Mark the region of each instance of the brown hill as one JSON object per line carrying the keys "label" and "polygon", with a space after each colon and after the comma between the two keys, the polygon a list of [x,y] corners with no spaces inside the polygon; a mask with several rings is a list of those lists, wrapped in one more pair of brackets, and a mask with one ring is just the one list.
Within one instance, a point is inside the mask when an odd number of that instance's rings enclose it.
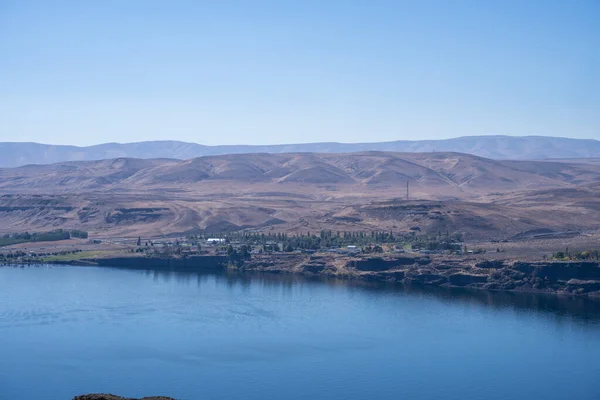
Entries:
{"label": "brown hill", "polygon": [[[100,236],[149,236],[206,230],[211,232],[244,229],[273,229],[281,231],[356,230],[390,229],[403,232],[416,225],[426,232],[461,232],[473,238],[504,238],[540,228],[556,231],[563,229],[599,229],[600,220],[600,165],[588,162],[520,161],[497,161],[460,153],[396,153],[367,152],[347,154],[292,153],[288,154],[249,154],[203,157],[183,161],[163,159],[157,160],[119,159],[0,169],[0,232],[44,230],[58,228],[82,228]],[[410,202],[405,199],[407,181],[410,186]]]}
{"label": "brown hill", "polygon": [[10,169],[0,169],[0,190],[38,190],[43,187],[45,191],[56,192],[89,189],[145,189],[149,187],[172,187],[186,184],[185,188],[215,181],[228,181],[246,185],[260,183],[274,184],[297,183],[312,185],[364,185],[401,188],[409,181],[411,185],[425,193],[458,196],[487,194],[496,191],[514,191],[518,190],[567,187],[597,181],[600,171],[600,166],[592,163],[577,163],[533,161],[499,161],[458,153],[391,153],[369,152],[346,154],[319,154],[307,153],[285,154],[248,154],[205,157],[182,161],[168,160],[115,159],[98,161],[61,163],[44,166],[36,165]]}

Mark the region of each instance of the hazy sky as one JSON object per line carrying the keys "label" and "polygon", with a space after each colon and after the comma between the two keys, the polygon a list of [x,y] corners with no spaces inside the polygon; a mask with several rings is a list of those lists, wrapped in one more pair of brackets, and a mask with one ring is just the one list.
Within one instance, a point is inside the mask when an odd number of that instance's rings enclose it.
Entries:
{"label": "hazy sky", "polygon": [[0,141],[34,141],[46,143],[85,145],[111,141],[124,142],[161,139],[183,140],[207,144],[261,144],[324,141],[355,142],[435,138],[488,134],[535,135],[600,138],[600,1],[552,0],[399,1],[303,0],[255,1],[133,1],[129,0],[51,1],[0,0]]}

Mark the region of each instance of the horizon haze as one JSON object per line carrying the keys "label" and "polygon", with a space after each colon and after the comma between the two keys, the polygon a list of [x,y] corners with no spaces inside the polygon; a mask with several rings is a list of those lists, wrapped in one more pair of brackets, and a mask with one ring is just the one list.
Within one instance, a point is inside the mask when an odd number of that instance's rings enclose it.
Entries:
{"label": "horizon haze", "polygon": [[555,137],[532,136],[522,137],[500,136],[475,136],[471,137],[461,137],[443,140],[401,141],[358,143],[346,143],[328,142],[270,145],[231,145],[209,146],[194,143],[175,141],[149,141],[129,143],[106,143],[84,147],[44,144],[24,142],[0,142],[0,168],[15,167],[31,164],[49,164],[68,161],[98,160],[120,158],[161,159],[165,158],[182,160],[208,156],[256,153],[352,153],[369,151],[422,153],[427,152],[449,152],[470,154],[491,159],[518,160],[569,159],[580,159],[597,157],[600,152],[600,141],[593,139],[574,139]]}

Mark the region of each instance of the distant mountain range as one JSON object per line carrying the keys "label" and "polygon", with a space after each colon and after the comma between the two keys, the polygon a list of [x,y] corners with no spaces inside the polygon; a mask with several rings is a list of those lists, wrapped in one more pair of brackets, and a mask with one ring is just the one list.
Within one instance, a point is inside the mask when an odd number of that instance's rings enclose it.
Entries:
{"label": "distant mountain range", "polygon": [[13,167],[31,164],[48,164],[67,161],[87,161],[118,158],[123,157],[149,159],[163,158],[180,159],[189,159],[203,156],[248,153],[289,153],[302,152],[325,153],[344,153],[368,151],[415,152],[455,152],[466,153],[493,159],[522,160],[599,157],[600,153],[600,141],[591,139],[577,139],[537,136],[516,137],[506,136],[472,136],[441,140],[400,141],[369,143],[317,143],[278,145],[229,145],[211,146],[175,141],[149,141],[123,144],[109,143],[83,147],[20,142],[0,142],[0,167]]}

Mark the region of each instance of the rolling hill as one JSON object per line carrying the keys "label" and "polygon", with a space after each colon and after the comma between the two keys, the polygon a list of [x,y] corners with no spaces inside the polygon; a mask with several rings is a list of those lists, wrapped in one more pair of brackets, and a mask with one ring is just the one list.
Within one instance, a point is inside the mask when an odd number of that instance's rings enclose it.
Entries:
{"label": "rolling hill", "polygon": [[520,160],[574,158],[596,157],[600,152],[600,141],[592,140],[537,136],[518,137],[504,136],[471,136],[444,140],[400,141],[373,143],[317,143],[278,145],[244,145],[210,146],[174,141],[152,141],[122,144],[108,143],[84,147],[17,142],[0,142],[0,167],[13,167],[31,164],[48,164],[69,161],[86,161],[119,158],[168,158],[184,160],[203,156],[250,153],[291,153],[296,152],[341,153],[373,151],[402,152],[456,152],[474,154],[485,158]]}
{"label": "rolling hill", "polygon": [[95,161],[56,163],[49,165],[30,165],[16,168],[0,169],[0,190],[15,192],[39,191],[42,187],[45,193],[59,193],[92,190],[144,191],[150,189],[166,189],[191,190],[226,184],[237,190],[250,189],[255,185],[292,188],[299,186],[310,186],[319,191],[326,187],[331,192],[344,191],[351,185],[355,193],[377,190],[385,192],[396,191],[398,195],[404,194],[407,181],[413,191],[426,198],[471,197],[495,193],[533,189],[560,188],[596,182],[600,173],[600,165],[591,163],[536,161],[500,161],[459,153],[409,153],[363,152],[344,154],[309,153],[261,154],[245,154],[201,157],[188,160],[123,158]]}
{"label": "rolling hill", "polygon": [[[118,236],[135,237],[197,232],[217,232],[243,229],[294,232],[318,231],[324,229],[343,231],[370,230],[406,231],[417,225],[424,233],[459,232],[469,239],[502,239],[541,229],[547,231],[600,229],[600,163],[573,161],[502,161],[453,152],[419,153],[362,152],[345,154],[321,153],[244,154],[199,157],[186,160],[121,158],[93,161],[68,162],[0,169],[0,232],[39,231],[60,228],[89,230],[95,237]],[[410,199],[406,199],[406,183],[410,184]]]}

